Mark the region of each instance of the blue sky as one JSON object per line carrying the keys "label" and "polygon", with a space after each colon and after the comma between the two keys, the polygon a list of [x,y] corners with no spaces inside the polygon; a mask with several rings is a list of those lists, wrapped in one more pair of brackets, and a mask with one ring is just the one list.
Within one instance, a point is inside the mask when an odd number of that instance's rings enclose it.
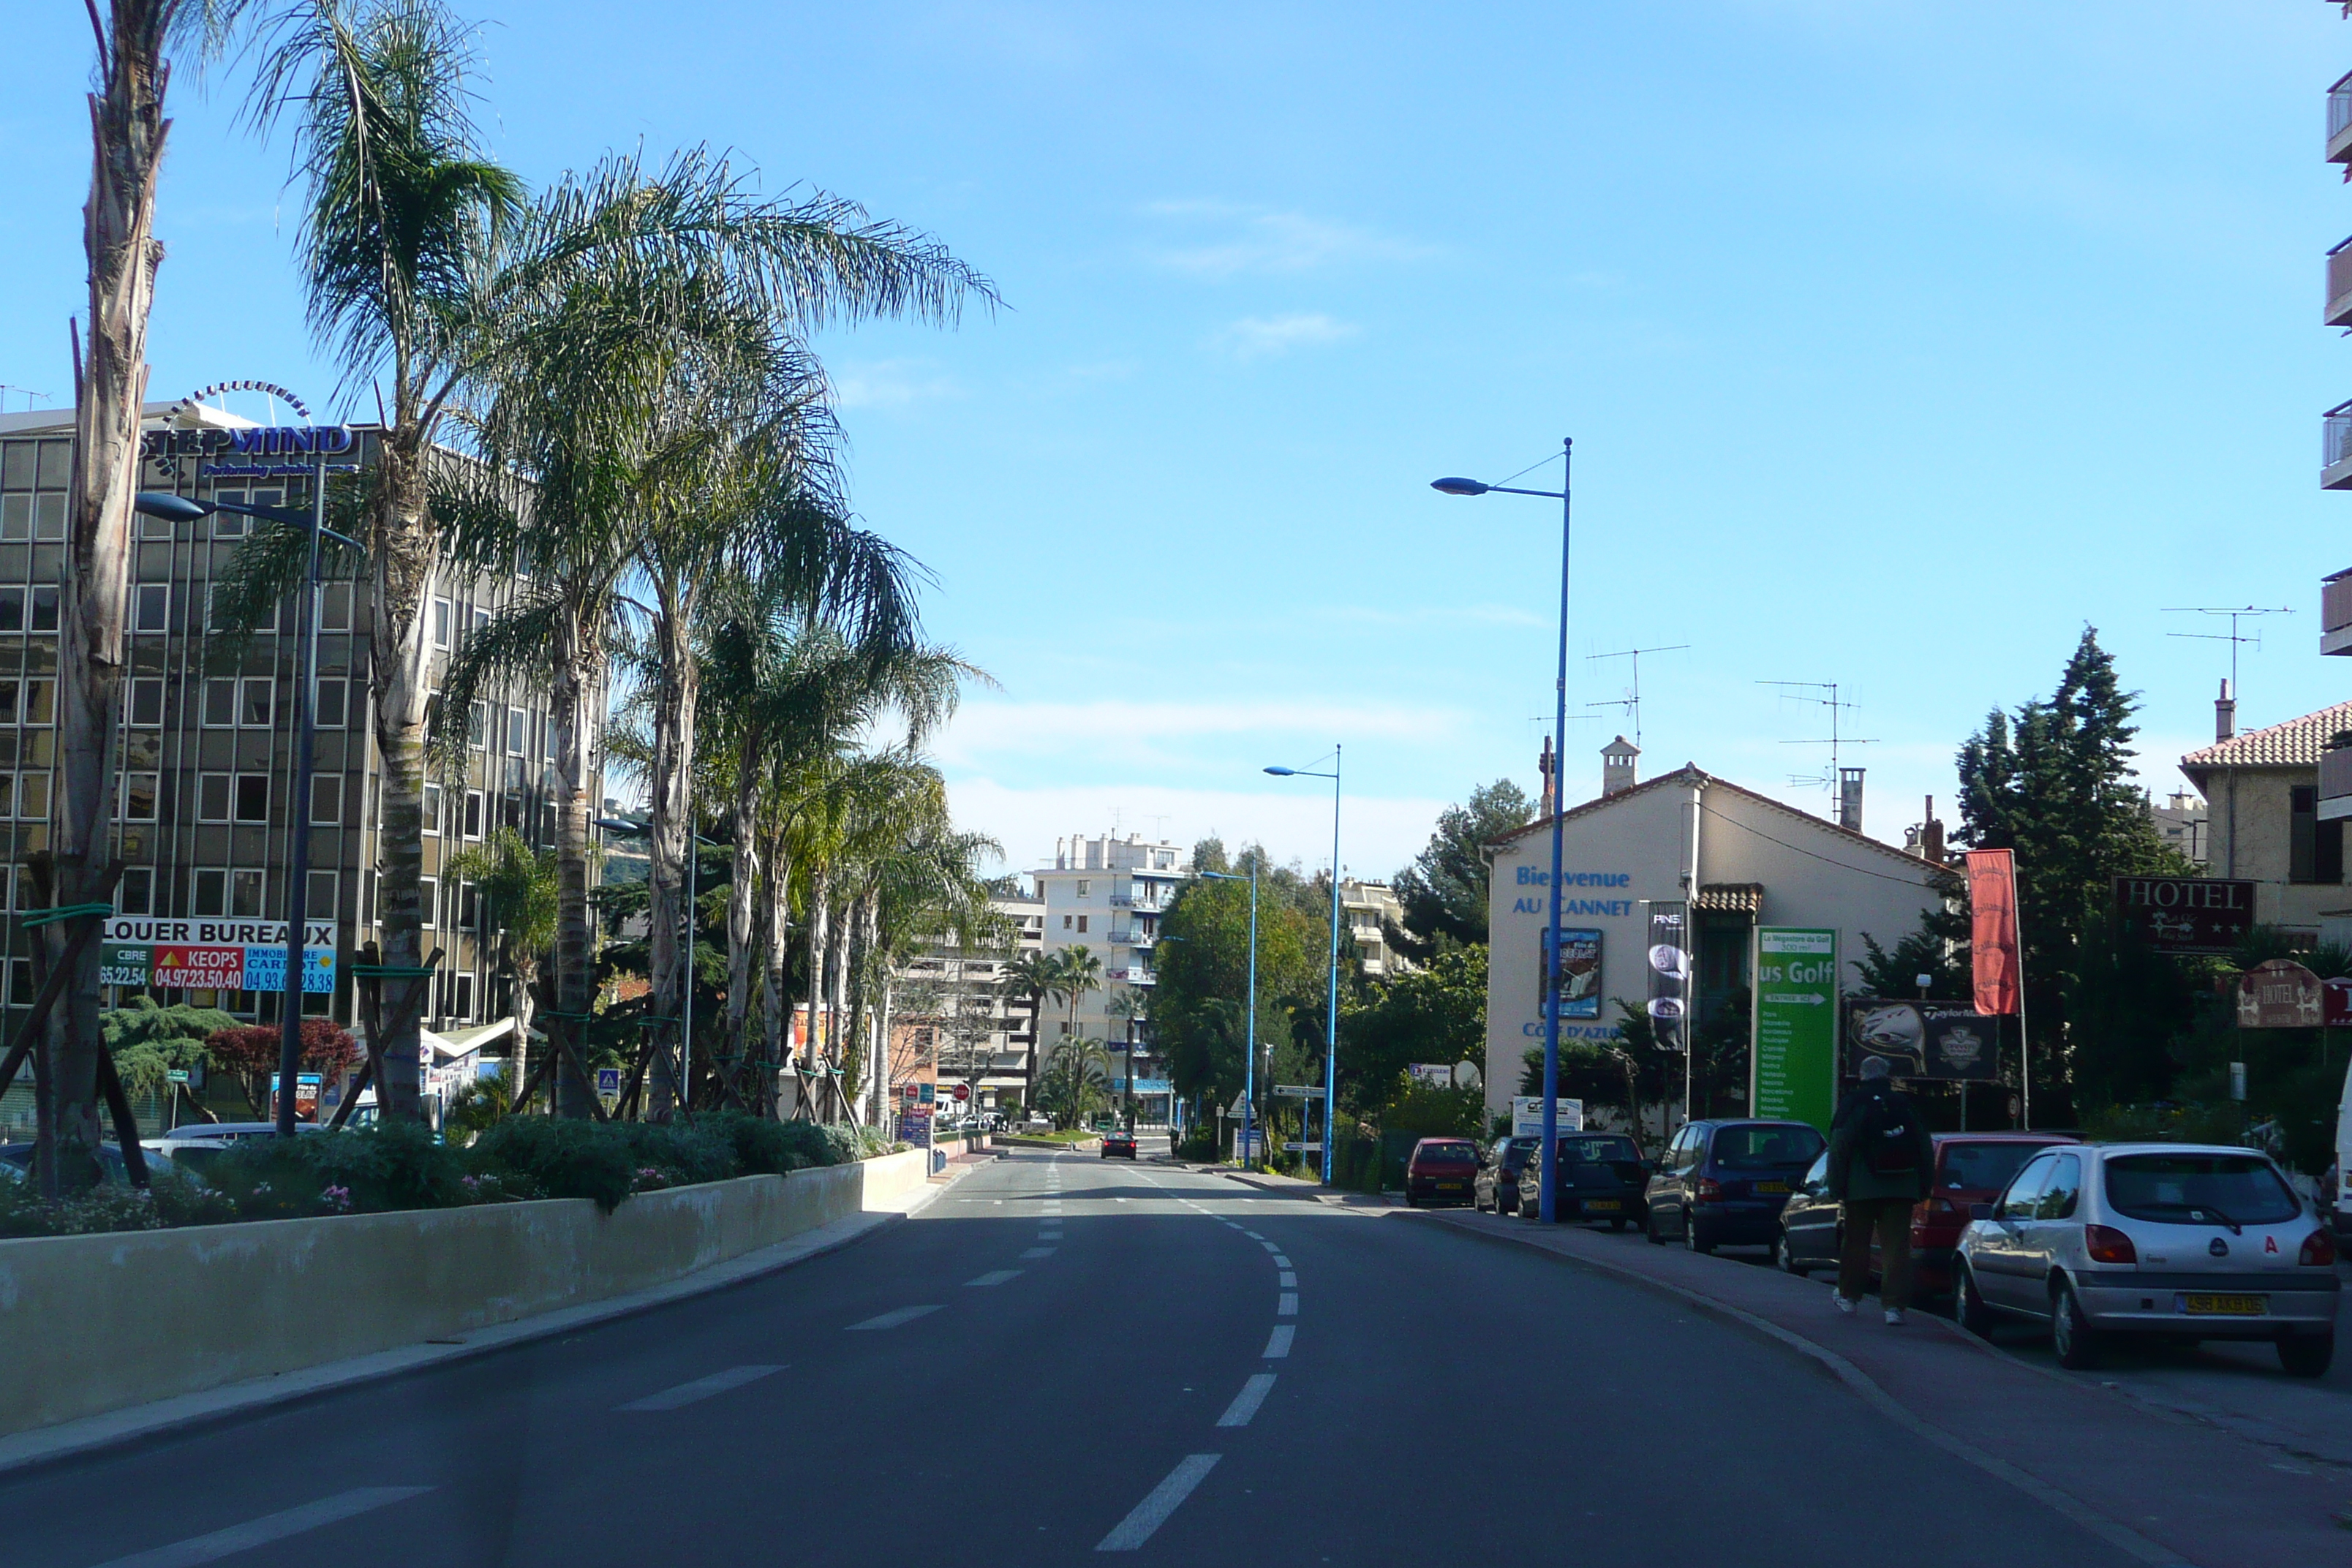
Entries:
{"label": "blue sky", "polygon": [[[1687,761],[1812,808],[1822,717],[1759,680],[1840,681],[1869,772],[1868,829],[1896,840],[1931,792],[1948,816],[1953,750],[1990,708],[2044,693],[2087,622],[2147,699],[2145,776],[2170,791],[2179,752],[2205,739],[2227,647],[2166,634],[2220,629],[2168,605],[2290,605],[2244,659],[2242,720],[2271,723],[2339,699],[2352,672],[2316,657],[2318,576],[2352,562],[2342,499],[2317,490],[2319,413],[2352,394],[2352,349],[2319,324],[2323,252],[2352,228],[2352,195],[2321,160],[2324,89],[2352,63],[2352,26],[2325,4],[1910,4],[1906,0],[1473,6],[621,4],[482,0],[484,118],[495,153],[536,184],[614,147],[732,146],[775,188],[811,183],[935,233],[1000,283],[1010,309],[948,333],[887,324],[828,334],[861,513],[937,573],[929,625],[996,675],[940,746],[961,816],[1030,866],[1062,835],[1122,829],[1264,840],[1310,865],[1328,861],[1328,796],[1258,772],[1347,746],[1349,868],[1381,876],[1410,858],[1442,805],[1505,773],[1528,785],[1550,694],[1558,512],[1544,501],[1437,497],[1433,476],[1501,477],[1577,438],[1576,579],[1570,790],[1594,791],[1624,670],[1588,654],[1687,642],[1643,662],[1645,772]],[[281,147],[261,147],[234,121],[240,77],[182,73],[159,228],[168,247],[150,345],[158,395],[245,374],[331,389],[299,319]],[[88,33],[80,6],[52,0],[11,16],[11,91],[0,103],[0,383],[61,393],[66,318],[80,307]]]}

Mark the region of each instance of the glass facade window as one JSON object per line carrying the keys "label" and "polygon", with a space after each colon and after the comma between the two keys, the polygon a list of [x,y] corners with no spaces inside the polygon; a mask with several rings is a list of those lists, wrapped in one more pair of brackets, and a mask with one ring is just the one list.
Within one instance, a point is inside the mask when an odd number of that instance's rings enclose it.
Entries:
{"label": "glass facade window", "polygon": [[241,700],[238,714],[238,723],[243,726],[268,729],[273,724],[275,681],[272,677],[245,678],[241,683]]}
{"label": "glass facade window", "polygon": [[125,773],[121,814],[124,820],[134,822],[152,822],[156,820],[160,777],[156,773],[135,772]]}
{"label": "glass facade window", "polygon": [[150,867],[131,867],[124,868],[118,885],[116,903],[121,913],[127,915],[149,915],[153,913],[154,871]]}
{"label": "glass facade window", "polygon": [[160,728],[163,721],[164,700],[164,681],[154,678],[137,678],[131,680],[126,710],[130,725],[142,728]]}
{"label": "glass facade window", "polygon": [[422,805],[423,833],[428,836],[438,836],[441,830],[443,804],[443,793],[440,784],[426,783],[422,787]]}
{"label": "glass facade window", "polygon": [[271,775],[265,773],[236,774],[235,795],[235,821],[241,824],[266,824],[268,820]]}
{"label": "glass facade window", "polygon": [[135,585],[132,611],[132,631],[143,634],[160,634],[169,631],[170,586],[166,584],[142,584]]}
{"label": "glass facade window", "polygon": [[199,774],[197,795],[197,820],[201,823],[226,823],[230,817],[231,777],[226,773],[206,773]]}
{"label": "glass facade window", "polygon": [[265,873],[257,869],[236,869],[229,873],[230,903],[227,912],[232,918],[258,918],[263,912]]}
{"label": "glass facade window", "polygon": [[339,678],[320,679],[317,685],[314,706],[314,724],[320,729],[342,729],[346,721],[346,701],[350,683]]}
{"label": "glass facade window", "polygon": [[218,917],[227,914],[227,870],[220,868],[200,868],[192,873],[190,912],[194,917]]}
{"label": "glass facade window", "polygon": [[340,826],[342,820],[343,776],[339,773],[314,773],[311,783],[310,822],[316,826]]}

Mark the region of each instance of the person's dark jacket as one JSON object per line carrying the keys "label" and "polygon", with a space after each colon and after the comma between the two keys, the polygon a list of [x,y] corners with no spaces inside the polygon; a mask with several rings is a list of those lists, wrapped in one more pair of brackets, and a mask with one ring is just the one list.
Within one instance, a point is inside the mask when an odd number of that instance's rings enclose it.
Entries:
{"label": "person's dark jacket", "polygon": [[[1841,1201],[1897,1198],[1915,1203],[1929,1194],[1934,1160],[1933,1140],[1916,1104],[1890,1084],[1861,1086],[1848,1092],[1832,1119],[1828,1178],[1831,1194]],[[1870,1169],[1860,1147],[1859,1131],[1871,1100],[1884,1095],[1906,1120],[1915,1142],[1916,1167],[1912,1172],[1885,1175]]]}

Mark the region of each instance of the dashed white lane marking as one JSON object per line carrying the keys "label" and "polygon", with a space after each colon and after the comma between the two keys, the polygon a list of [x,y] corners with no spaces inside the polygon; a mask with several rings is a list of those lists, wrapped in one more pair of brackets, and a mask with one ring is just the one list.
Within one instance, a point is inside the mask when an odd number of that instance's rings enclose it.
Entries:
{"label": "dashed white lane marking", "polygon": [[990,1271],[965,1282],[967,1288],[999,1286],[1017,1277],[1024,1271],[1016,1269]]}
{"label": "dashed white lane marking", "polygon": [[1221,1456],[1214,1454],[1194,1454],[1186,1457],[1095,1549],[1099,1552],[1126,1552],[1139,1549],[1218,1463]]}
{"label": "dashed white lane marking", "polygon": [[1273,1260],[1278,1268],[1287,1269],[1294,1266],[1286,1256],[1277,1252],[1273,1255]]}
{"label": "dashed white lane marking", "polygon": [[617,1406],[622,1412],[653,1412],[672,1410],[715,1395],[785,1370],[782,1364],[745,1364],[728,1369]]}
{"label": "dashed white lane marking", "polygon": [[1277,1316],[1297,1316],[1298,1310],[1298,1297],[1297,1291],[1285,1291],[1278,1295]]}
{"label": "dashed white lane marking", "polygon": [[1270,1254],[1279,1255],[1279,1246],[1269,1241],[1261,1240],[1261,1247]]}
{"label": "dashed white lane marking", "polygon": [[1024,1260],[1040,1259],[1051,1257],[1058,1250],[1055,1246],[1038,1246],[1024,1250],[1019,1255]]}
{"label": "dashed white lane marking", "polygon": [[892,1310],[848,1326],[848,1331],[890,1330],[940,1310],[938,1304],[908,1307]]}
{"label": "dashed white lane marking", "polygon": [[1290,1353],[1296,1332],[1296,1325],[1285,1324],[1274,1328],[1261,1359],[1276,1359],[1286,1358]]}
{"label": "dashed white lane marking", "polygon": [[1276,1382],[1276,1374],[1260,1373],[1250,1376],[1216,1424],[1219,1427],[1237,1427],[1246,1426],[1257,1411]]}
{"label": "dashed white lane marking", "polygon": [[1285,1270],[1278,1276],[1278,1285],[1286,1289],[1296,1288],[1297,1283],[1297,1276],[1295,1272]]}
{"label": "dashed white lane marking", "polygon": [[1249,1238],[1259,1241],[1263,1244],[1271,1245],[1265,1243],[1265,1239],[1261,1234],[1252,1230],[1245,1230],[1244,1233]]}
{"label": "dashed white lane marking", "polygon": [[358,1488],[204,1535],[110,1561],[100,1568],[192,1568],[326,1526],[434,1489],[429,1486]]}
{"label": "dashed white lane marking", "polygon": [[1064,1238],[1065,1233],[1060,1229],[1056,1228],[1040,1229],[1038,1236],[1039,1241],[1058,1241]]}

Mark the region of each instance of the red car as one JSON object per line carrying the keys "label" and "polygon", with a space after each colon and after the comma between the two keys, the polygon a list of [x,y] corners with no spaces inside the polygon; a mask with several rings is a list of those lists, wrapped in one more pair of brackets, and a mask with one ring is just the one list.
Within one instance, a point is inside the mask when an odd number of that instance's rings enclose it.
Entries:
{"label": "red car", "polygon": [[[1993,1201],[2035,1151],[2054,1144],[2080,1142],[2071,1135],[2054,1132],[1984,1131],[1934,1133],[1935,1161],[1931,1195],[1915,1205],[1912,1226],[1915,1294],[1925,1299],[1950,1294],[1954,1285],[1953,1266],[1960,1233],[1969,1222],[1970,1205]],[[1836,1265],[1842,1242],[1841,1205],[1828,1192],[1826,1150],[1801,1179],[1781,1215],[1779,1259],[1784,1269],[1800,1274]],[[1881,1264],[1879,1250],[1874,1243],[1871,1254],[1874,1279]]]}
{"label": "red car", "polygon": [[1476,1143],[1465,1138],[1423,1138],[1417,1142],[1407,1163],[1404,1192],[1408,1206],[1453,1204],[1472,1205],[1475,1197],[1475,1184],[1480,1163]]}

